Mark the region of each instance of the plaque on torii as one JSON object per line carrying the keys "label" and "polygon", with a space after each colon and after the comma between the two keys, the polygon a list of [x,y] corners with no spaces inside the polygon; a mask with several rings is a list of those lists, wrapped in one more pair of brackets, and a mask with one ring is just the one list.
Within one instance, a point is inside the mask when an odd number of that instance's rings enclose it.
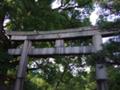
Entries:
{"label": "plaque on torii", "polygon": [[[10,40],[16,42],[23,41],[23,44],[21,48],[16,48],[8,49],[8,53],[11,55],[17,56],[21,56],[19,65],[18,70],[15,86],[14,90],[23,90],[24,79],[25,79],[27,67],[27,62],[28,64],[27,57],[30,56],[45,56],[62,55],[73,55],[88,54],[95,53],[100,50],[102,49],[102,37],[112,36],[120,33],[120,30],[106,31],[99,30],[98,28],[92,27],[85,27],[83,28],[71,29],[55,31],[45,31],[37,32],[39,31],[33,32],[16,32],[14,31],[10,32],[6,32],[6,34],[10,36]],[[76,39],[85,38],[87,37],[92,39],[92,45],[84,46],[70,46],[66,47],[64,44],[64,40],[71,40]],[[37,41],[53,41],[54,39],[55,43],[54,47],[50,48],[32,48],[32,42]],[[106,73],[106,69],[104,65],[103,64],[103,69],[99,68],[102,64],[97,64],[96,67],[96,78],[98,81],[102,80],[106,80],[107,78]],[[103,82],[100,86],[101,89],[98,88],[98,90],[107,90],[106,87],[104,89],[105,83]]]}

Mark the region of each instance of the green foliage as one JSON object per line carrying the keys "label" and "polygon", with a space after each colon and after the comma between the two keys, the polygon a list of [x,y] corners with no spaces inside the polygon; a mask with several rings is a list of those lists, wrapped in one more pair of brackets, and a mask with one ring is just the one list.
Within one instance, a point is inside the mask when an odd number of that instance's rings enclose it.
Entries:
{"label": "green foliage", "polygon": [[[87,72],[83,70],[79,70],[75,71],[78,72],[73,74],[75,68],[84,68],[84,65],[83,67],[81,57],[77,56],[67,56],[63,57],[61,56],[58,56],[54,57],[54,63],[50,62],[49,59],[49,58],[42,59],[38,60],[38,59],[34,62],[37,62],[37,66],[35,66],[40,68],[34,71],[31,71],[31,73],[38,75],[39,75],[39,78],[41,78],[51,85],[52,86],[52,90],[91,90],[96,88],[94,79],[91,77],[94,77],[91,72],[87,73]],[[62,68],[62,71],[59,69]]]}
{"label": "green foliage", "polygon": [[75,0],[77,1],[79,6],[82,7],[87,6],[91,6],[92,4],[92,0]]}
{"label": "green foliage", "polygon": [[[25,88],[23,89],[28,90],[34,90],[32,89],[37,90],[92,90],[94,87],[95,89],[94,85],[95,87],[94,83],[95,84],[94,82],[90,83],[88,82],[91,82],[87,80],[90,78],[87,73],[84,73],[83,75],[75,77],[70,77],[72,76],[67,73],[65,74],[63,80],[61,81],[60,82],[58,86],[56,87],[55,88],[53,84],[49,84],[43,79],[42,79],[40,75],[36,74],[30,74],[29,72],[29,76],[28,74],[27,79],[25,83]],[[88,89],[91,87],[92,89]],[[54,82],[57,83],[57,82],[58,81]],[[56,76],[52,76],[54,77]],[[53,78],[55,79],[57,78]]]}
{"label": "green foliage", "polygon": [[10,68],[10,64],[9,61],[11,60],[11,56],[9,55],[8,54],[6,51],[1,50],[0,53],[0,68],[1,66],[0,70],[0,74],[6,74],[8,68]]}
{"label": "green foliage", "polygon": [[27,75],[27,80],[25,82],[25,86],[24,84],[25,88],[23,89],[28,90],[53,90],[50,84],[49,84],[44,80],[37,74],[31,74],[29,73],[28,77]]}
{"label": "green foliage", "polygon": [[[68,17],[67,13],[60,13],[57,11],[53,11],[50,6],[50,1],[39,1],[39,0],[36,2],[33,0],[28,1],[30,2],[26,1],[22,1],[24,0],[19,1],[15,0],[17,1],[13,1],[15,2],[10,4],[12,5],[8,6],[10,7],[9,16],[10,16],[11,22],[7,24],[7,27],[9,27],[9,29],[20,31],[31,31],[46,30],[50,30],[59,29],[70,28],[79,27],[81,23],[80,22],[79,20],[71,19],[71,21]],[[14,8],[15,7],[17,8]]]}
{"label": "green foliage", "polygon": [[109,90],[119,90],[120,78],[119,76],[120,74],[119,68],[109,67],[108,74],[109,74],[108,77],[109,75],[109,80],[108,84],[109,86]]}
{"label": "green foliage", "polygon": [[114,22],[110,22],[103,20],[102,20],[98,22],[98,26],[102,29],[106,29],[104,30],[111,29],[115,29],[120,28],[120,24],[119,26],[120,22],[120,19],[115,20]]}
{"label": "green foliage", "polygon": [[120,10],[120,0],[114,0],[113,7],[114,11],[119,12]]}
{"label": "green foliage", "polygon": [[116,13],[120,11],[120,0],[100,0],[100,3],[102,7],[109,9],[114,13]]}

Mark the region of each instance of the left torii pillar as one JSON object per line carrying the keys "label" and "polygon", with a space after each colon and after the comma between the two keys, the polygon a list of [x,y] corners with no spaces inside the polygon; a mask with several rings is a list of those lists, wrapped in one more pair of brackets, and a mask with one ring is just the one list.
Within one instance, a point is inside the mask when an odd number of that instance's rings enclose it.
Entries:
{"label": "left torii pillar", "polygon": [[26,74],[27,74],[27,69],[28,57],[28,53],[31,48],[32,44],[31,41],[27,40],[25,40],[22,48],[20,60],[18,68],[16,80],[14,90],[23,90],[23,86]]}

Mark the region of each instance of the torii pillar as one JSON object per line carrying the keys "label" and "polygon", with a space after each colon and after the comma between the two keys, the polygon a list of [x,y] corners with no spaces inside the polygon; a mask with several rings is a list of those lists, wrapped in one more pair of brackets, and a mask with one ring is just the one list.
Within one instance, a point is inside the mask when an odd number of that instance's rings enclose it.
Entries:
{"label": "torii pillar", "polygon": [[[107,73],[105,64],[101,62],[102,63],[98,63],[97,61],[96,66],[96,78],[97,86],[97,90],[108,90],[107,81]],[[93,43],[95,51],[96,52],[102,49],[102,45],[101,47],[102,43],[102,37],[100,33],[98,32],[97,31],[93,37]]]}
{"label": "torii pillar", "polygon": [[18,71],[15,84],[14,90],[23,90],[24,80],[27,73],[27,67],[28,59],[27,61],[28,55],[28,53],[31,47],[31,42],[29,40],[25,40],[22,48],[22,51],[19,64],[18,69]]}

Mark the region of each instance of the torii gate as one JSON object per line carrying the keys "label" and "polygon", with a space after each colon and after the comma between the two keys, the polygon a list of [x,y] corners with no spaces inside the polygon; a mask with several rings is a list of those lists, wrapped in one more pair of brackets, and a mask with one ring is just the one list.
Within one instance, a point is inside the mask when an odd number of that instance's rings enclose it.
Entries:
{"label": "torii gate", "polygon": [[[23,41],[23,43],[22,48],[16,48],[8,49],[8,53],[11,55],[17,56],[21,56],[19,64],[18,71],[16,79],[15,87],[14,90],[23,90],[23,86],[25,77],[26,75],[27,65],[28,61],[27,60],[28,56],[45,56],[62,55],[75,55],[86,54],[95,53],[103,48],[102,47],[101,45],[102,43],[102,37],[105,37],[114,35],[120,33],[120,30],[108,31],[102,31],[97,28],[90,27],[86,27],[84,28],[71,29],[65,30],[53,31],[35,32],[6,32],[8,33],[6,34],[10,36],[10,40],[15,42],[22,41]],[[106,82],[107,78],[105,65],[102,64],[97,64],[96,67],[96,78],[98,85],[98,86],[97,90],[108,90],[106,84]],[[92,39],[92,45],[88,46],[83,46],[65,47],[64,44],[64,40],[68,40],[84,38],[85,37],[93,38]],[[32,42],[35,41],[45,41],[43,40],[48,41],[55,41],[55,47],[49,48],[32,48]],[[98,68],[102,66],[104,68]]]}

